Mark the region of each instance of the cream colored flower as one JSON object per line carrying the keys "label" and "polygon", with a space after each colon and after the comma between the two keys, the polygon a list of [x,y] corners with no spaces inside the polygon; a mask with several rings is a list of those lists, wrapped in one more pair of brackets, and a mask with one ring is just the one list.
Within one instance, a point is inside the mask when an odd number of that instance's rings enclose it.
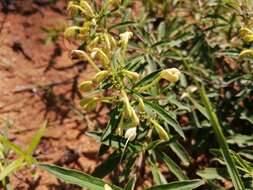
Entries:
{"label": "cream colored flower", "polygon": [[120,36],[120,41],[123,47],[127,46],[129,39],[133,37],[133,33],[128,31],[127,32],[121,33]]}
{"label": "cream colored flower", "polygon": [[137,128],[136,127],[132,127],[132,128],[127,129],[125,134],[125,138],[128,139],[130,140],[128,141],[132,141],[136,138],[137,132]]}
{"label": "cream colored flower", "polygon": [[104,190],[112,190],[112,188],[107,184],[104,185]]}
{"label": "cream colored flower", "polygon": [[171,69],[166,69],[160,72],[160,77],[170,82],[177,82],[180,78],[181,73],[178,69],[174,68],[169,68]]}

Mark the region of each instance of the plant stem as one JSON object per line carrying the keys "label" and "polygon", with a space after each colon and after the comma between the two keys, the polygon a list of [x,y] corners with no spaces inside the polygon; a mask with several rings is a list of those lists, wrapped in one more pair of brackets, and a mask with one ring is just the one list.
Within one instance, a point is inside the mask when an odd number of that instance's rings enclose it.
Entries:
{"label": "plant stem", "polygon": [[229,151],[229,147],[227,143],[226,142],[223,132],[216,114],[214,112],[209,99],[207,96],[203,85],[201,85],[200,88],[200,94],[202,101],[206,108],[207,114],[208,112],[210,122],[212,126],[217,139],[223,155],[228,171],[232,179],[232,181],[234,185],[235,190],[245,190],[244,185],[237,169],[233,159]]}

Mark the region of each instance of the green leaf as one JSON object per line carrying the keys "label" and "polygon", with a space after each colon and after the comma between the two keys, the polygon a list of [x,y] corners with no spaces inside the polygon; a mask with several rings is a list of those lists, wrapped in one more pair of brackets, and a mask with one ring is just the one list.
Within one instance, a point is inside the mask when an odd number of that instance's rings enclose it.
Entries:
{"label": "green leaf", "polygon": [[207,179],[214,180],[212,179],[224,180],[229,179],[229,174],[228,174],[226,169],[222,168],[204,168],[206,169],[197,171],[197,175],[198,175],[203,178],[206,179]]}
{"label": "green leaf", "polygon": [[184,181],[172,182],[167,184],[155,186],[148,188],[144,189],[147,190],[170,190],[168,189],[175,190],[191,190],[196,188],[204,184],[205,183],[201,180],[186,180]]}
{"label": "green leaf", "polygon": [[120,121],[120,110],[122,106],[123,105],[120,105],[118,106],[114,109],[110,115],[110,119],[111,118],[108,124],[104,133],[101,138],[101,141],[105,141],[112,133],[117,127]]}
{"label": "green leaf", "polygon": [[148,101],[144,101],[145,106],[147,106],[147,107],[152,109],[155,113],[169,125],[174,128],[177,133],[182,137],[185,139],[185,136],[181,127],[177,121],[178,120],[176,120],[166,111],[160,106],[156,104],[154,104]]}
{"label": "green leaf", "polygon": [[0,141],[7,147],[13,151],[24,159],[29,163],[31,164],[34,163],[38,162],[36,160],[36,159],[31,156],[26,154],[20,147],[10,141],[5,137],[4,136],[0,136]]}
{"label": "green leaf", "polygon": [[132,26],[137,25],[137,23],[133,21],[123,21],[125,22],[118,23],[111,26],[108,30],[109,31],[113,29],[117,29],[124,28],[127,26]]}
{"label": "green leaf", "polygon": [[18,159],[14,161],[6,167],[2,170],[4,171],[1,171],[0,176],[0,181],[1,181],[6,177],[8,176],[13,172],[17,170],[22,167],[24,163],[24,159],[22,158],[20,159]]}
{"label": "green leaf", "polygon": [[134,190],[135,188],[135,186],[137,178],[135,177],[134,177],[130,179],[126,185],[127,186],[123,189],[128,190]]}
{"label": "green leaf", "polygon": [[143,86],[147,84],[149,84],[156,79],[159,74],[161,70],[157,70],[149,74],[139,81],[134,87],[134,88]]}
{"label": "green leaf", "polygon": [[246,147],[253,146],[253,136],[251,135],[246,135],[237,133],[233,135],[228,138],[227,141],[230,144],[236,144],[240,147]]}
{"label": "green leaf", "polygon": [[[107,184],[107,183],[100,179],[79,171],[75,170],[68,169],[61,167],[53,165],[43,164],[39,164],[38,166],[43,169],[52,174],[59,179],[63,181],[68,183],[73,184],[93,190],[104,190],[104,185]],[[114,185],[109,185],[111,186],[113,190],[123,190],[123,189],[119,187]]]}
{"label": "green leaf", "polygon": [[92,174],[92,176],[96,177],[101,178],[105,177],[106,175],[113,171],[113,170],[120,162],[121,157],[121,153],[114,152],[114,153],[107,158],[104,162],[97,166]]}
{"label": "green leaf", "polygon": [[209,119],[208,113],[207,112],[205,108],[206,107],[204,107],[197,102],[192,96],[188,95],[189,100],[190,100],[196,109],[207,119]]}
{"label": "green leaf", "polygon": [[169,169],[180,181],[187,180],[188,180],[188,177],[184,174],[182,169],[169,157],[164,153],[157,154],[160,156],[158,156],[160,160],[161,160],[166,164]]}
{"label": "green leaf", "polygon": [[[108,139],[102,142],[103,144],[116,148],[124,148],[125,142],[126,144],[126,139],[120,136],[115,135],[111,135],[110,138],[111,139]],[[128,142],[128,148],[130,148],[136,151],[141,151],[142,149],[142,148],[141,144],[134,142]],[[104,134],[97,132],[86,132],[86,135],[93,138],[97,140],[100,140],[102,135]]]}
{"label": "green leaf", "polygon": [[26,152],[27,155],[31,155],[32,153],[39,143],[41,139],[41,137],[42,137],[47,126],[47,121],[45,121],[40,128],[36,133],[33,138],[31,143],[28,148]]}
{"label": "green leaf", "polygon": [[151,166],[151,170],[154,180],[155,184],[159,185],[164,184],[168,183],[167,182],[165,178],[156,165],[157,164],[152,163]]}
{"label": "green leaf", "polygon": [[190,163],[190,157],[185,149],[181,144],[177,142],[174,142],[170,144],[170,148],[171,148],[174,153],[175,151],[175,153],[180,159],[183,163],[183,165],[188,166]]}

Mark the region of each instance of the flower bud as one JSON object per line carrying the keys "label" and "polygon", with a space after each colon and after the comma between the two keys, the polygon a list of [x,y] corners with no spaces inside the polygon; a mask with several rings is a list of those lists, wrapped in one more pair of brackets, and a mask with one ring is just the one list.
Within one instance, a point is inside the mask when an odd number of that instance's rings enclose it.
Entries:
{"label": "flower bud", "polygon": [[160,72],[160,77],[170,82],[177,82],[179,80],[181,72],[177,69],[175,68],[169,68],[171,69],[167,69]]}
{"label": "flower bud", "polygon": [[131,117],[132,115],[132,108],[129,102],[129,100],[127,94],[126,95],[125,91],[121,91],[122,96],[124,104],[125,104],[125,108],[124,113],[125,111],[125,116]]}
{"label": "flower bud", "polygon": [[134,107],[131,107],[132,117],[131,115],[132,123],[132,127],[137,127],[139,124],[139,119],[134,109],[132,108]]}
{"label": "flower bud", "polygon": [[85,98],[84,98],[80,101],[80,105],[87,111],[89,112],[94,110],[96,107],[98,101],[99,101],[97,97],[87,97]]}
{"label": "flower bud", "polygon": [[82,50],[73,50],[71,53],[70,58],[71,56],[71,59],[85,60],[87,58],[87,54]]}
{"label": "flower bud", "polygon": [[88,3],[84,0],[81,0],[80,5],[76,4],[72,2],[69,3],[68,6],[67,10],[69,15],[73,17],[77,13],[78,9],[80,11],[86,16],[91,18],[94,17],[94,14],[92,9]]}
{"label": "flower bud", "polygon": [[94,17],[94,13],[91,7],[87,1],[83,0],[80,1],[80,6],[85,10],[84,14],[89,17]]}
{"label": "flower bud", "polygon": [[92,59],[95,59],[97,54],[97,51],[93,51],[93,53],[92,51],[90,55]]}
{"label": "flower bud", "polygon": [[145,106],[143,101],[142,98],[139,97],[138,100],[139,103],[138,106],[141,112],[144,112],[145,110]]}
{"label": "flower bud", "polygon": [[239,57],[242,58],[246,57],[249,58],[253,58],[253,50],[247,49],[249,50],[244,50],[240,53]]}
{"label": "flower bud", "polygon": [[103,34],[103,39],[106,45],[107,50],[111,50],[111,46],[112,48],[111,43],[109,37],[110,36],[106,33]]}
{"label": "flower bud", "polygon": [[120,35],[120,42],[123,47],[126,47],[130,38],[134,35],[133,34],[132,32],[127,32],[129,31],[122,33]]}
{"label": "flower bud", "polygon": [[137,80],[139,78],[139,74],[136,72],[125,70],[123,70],[123,73],[126,74],[127,77],[133,80]]}
{"label": "flower bud", "polygon": [[110,61],[109,60],[109,59],[105,53],[99,48],[93,48],[92,52],[95,57],[97,57],[98,56],[101,61],[102,61],[103,65],[108,66]]}
{"label": "flower bud", "polygon": [[64,35],[65,38],[70,38],[75,36],[76,35],[76,31],[81,29],[79,28],[81,27],[75,26],[71,26],[73,27],[69,27],[65,30]]}
{"label": "flower bud", "polygon": [[137,134],[137,128],[136,127],[132,127],[132,128],[127,129],[124,137],[127,139],[129,139],[129,141],[132,141],[136,138]]}
{"label": "flower bud", "polygon": [[67,8],[67,12],[70,17],[74,17],[77,13],[77,11],[78,9],[72,5],[74,5],[74,2],[70,1]]}
{"label": "flower bud", "polygon": [[151,124],[152,123],[156,130],[160,138],[161,139],[165,140],[169,140],[170,139],[169,136],[162,126],[154,120],[152,119],[150,119]]}
{"label": "flower bud", "polygon": [[99,83],[105,79],[109,74],[110,73],[106,70],[98,72],[95,76],[95,80],[98,84]]}
{"label": "flower bud", "polygon": [[253,33],[250,29],[246,28],[242,28],[241,30],[240,28],[240,35],[243,40],[247,42],[252,42],[253,40]]}
{"label": "flower bud", "polygon": [[94,17],[91,21],[91,24],[94,26],[96,26],[97,23],[95,18]]}
{"label": "flower bud", "polygon": [[107,184],[104,185],[104,190],[112,190],[112,188]]}
{"label": "flower bud", "polygon": [[80,90],[84,92],[90,91],[92,88],[93,82],[91,81],[85,81],[81,83],[79,87]]}
{"label": "flower bud", "polygon": [[118,6],[121,2],[121,0],[109,0],[109,3],[114,6]]}
{"label": "flower bud", "polygon": [[117,45],[117,44],[113,36],[111,35],[109,35],[109,39],[112,46],[112,47],[116,47]]}
{"label": "flower bud", "polygon": [[89,62],[93,68],[99,72],[100,70],[97,66],[93,61],[89,55],[83,51],[81,50],[73,50],[71,53],[71,57],[72,59],[85,60]]}

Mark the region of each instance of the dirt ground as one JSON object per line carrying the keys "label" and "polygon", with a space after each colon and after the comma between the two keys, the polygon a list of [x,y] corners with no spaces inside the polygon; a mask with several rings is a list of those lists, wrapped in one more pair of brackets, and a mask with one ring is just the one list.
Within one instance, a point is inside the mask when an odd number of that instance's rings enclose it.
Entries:
{"label": "dirt ground", "polygon": [[[9,123],[9,138],[24,148],[28,145],[33,135],[43,121],[48,119],[49,125],[43,138],[34,155],[40,162],[54,163],[60,165],[78,169],[87,172],[92,171],[99,161],[96,158],[99,145],[93,140],[84,135],[88,125],[94,125],[93,116],[96,116],[98,125],[105,125],[104,112],[87,116],[79,106],[79,100],[80,94],[76,88],[79,82],[88,78],[94,74],[91,68],[83,62],[73,63],[69,58],[69,46],[65,44],[61,33],[59,39],[54,42],[46,44],[43,41],[49,36],[40,28],[45,27],[57,28],[64,22],[66,26],[68,20],[65,13],[66,1],[60,0],[53,3],[49,0],[16,0],[11,2],[8,6],[8,11],[1,0],[0,28],[0,117],[5,120],[0,126],[0,131]],[[12,176],[11,180],[15,185],[15,190],[28,189],[44,190],[63,189],[77,189],[79,188],[68,186],[64,186],[52,176],[42,171],[36,170],[34,179],[28,170],[23,170],[16,173]]]}

